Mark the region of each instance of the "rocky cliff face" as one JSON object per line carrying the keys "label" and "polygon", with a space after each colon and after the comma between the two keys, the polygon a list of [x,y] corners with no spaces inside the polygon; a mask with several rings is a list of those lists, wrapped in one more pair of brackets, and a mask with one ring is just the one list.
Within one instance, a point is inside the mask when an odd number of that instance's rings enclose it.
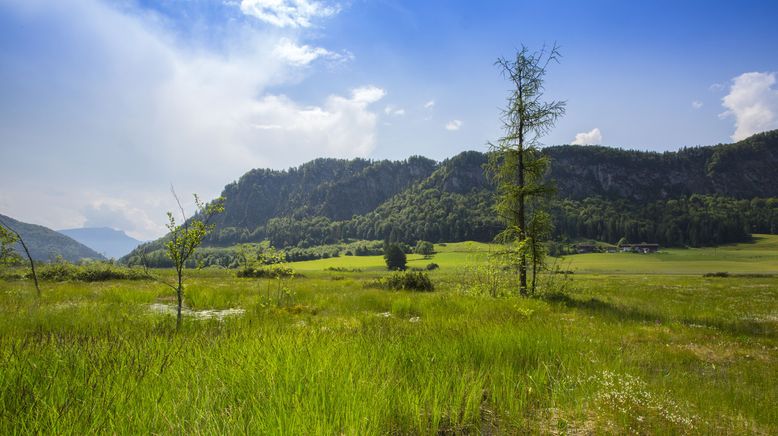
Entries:
{"label": "rocky cliff face", "polygon": [[226,186],[223,195],[225,199],[225,213],[218,217],[217,227],[242,227],[251,230],[266,223],[270,218],[285,216],[300,218],[310,216],[323,216],[337,221],[368,213],[393,196],[430,176],[437,166],[434,161],[421,157],[412,157],[403,161],[370,161],[362,159],[349,160],[329,159],[318,159],[287,171],[253,170],[247,173],[236,182]]}
{"label": "rocky cliff face", "polygon": [[593,196],[640,201],[660,200],[694,194],[714,194],[737,198],[778,197],[778,130],[753,136],[736,144],[722,144],[710,147],[699,147],[683,149],[677,152],[655,153],[619,150],[605,147],[581,146],[562,146],[546,148],[545,152],[553,159],[549,177],[557,181],[560,197],[578,200]]}

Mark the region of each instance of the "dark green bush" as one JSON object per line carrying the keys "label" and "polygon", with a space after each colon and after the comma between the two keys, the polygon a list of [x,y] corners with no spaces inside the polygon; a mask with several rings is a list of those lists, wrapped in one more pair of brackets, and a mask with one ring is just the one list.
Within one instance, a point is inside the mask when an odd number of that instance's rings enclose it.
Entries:
{"label": "dark green bush", "polygon": [[435,263],[430,263],[426,266],[426,270],[431,271],[439,268],[439,265]]}
{"label": "dark green bush", "polygon": [[728,277],[731,275],[727,272],[714,272],[710,273],[706,273],[702,276],[705,277],[717,277],[721,278],[724,277]]}
{"label": "dark green bush", "polygon": [[388,289],[428,292],[435,290],[432,282],[427,274],[423,272],[411,271],[395,273],[388,277],[382,280],[382,286]]}
{"label": "dark green bush", "polygon": [[388,244],[384,251],[384,257],[388,270],[405,270],[406,268],[407,259],[405,254],[401,246],[397,244]]}

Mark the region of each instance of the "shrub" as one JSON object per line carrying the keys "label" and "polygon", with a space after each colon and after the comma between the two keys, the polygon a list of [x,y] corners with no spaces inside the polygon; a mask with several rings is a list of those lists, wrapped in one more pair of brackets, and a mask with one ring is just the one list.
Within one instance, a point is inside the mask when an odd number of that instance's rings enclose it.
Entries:
{"label": "shrub", "polygon": [[408,271],[395,273],[383,280],[382,283],[383,287],[388,289],[417,291],[428,292],[435,290],[432,282],[427,274],[423,272]]}
{"label": "shrub", "polygon": [[423,255],[426,257],[431,256],[434,252],[434,247],[431,242],[419,240],[414,250],[415,253]]}
{"label": "shrub", "polygon": [[729,277],[729,273],[727,272],[713,272],[711,273],[707,273],[702,276],[705,277],[718,277],[720,278]]}
{"label": "shrub", "polygon": [[435,270],[439,268],[439,265],[435,263],[430,263],[426,265],[426,270],[430,271]]}
{"label": "shrub", "polygon": [[295,275],[294,271],[289,266],[276,265],[271,266],[247,267],[237,271],[237,277],[242,278],[272,278],[291,277]]}
{"label": "shrub", "polygon": [[401,247],[397,244],[388,244],[385,250],[384,258],[388,269],[391,270],[405,270],[406,268],[407,259],[405,254]]}
{"label": "shrub", "polygon": [[112,280],[141,280],[150,278],[145,271],[116,265],[106,262],[91,262],[84,265],[76,265],[60,260],[44,266],[40,270],[38,275],[41,279],[53,281],[67,281],[71,280],[76,281],[92,282]]}
{"label": "shrub", "polygon": [[329,267],[324,270],[336,272],[362,272],[362,270],[357,268],[334,267]]}

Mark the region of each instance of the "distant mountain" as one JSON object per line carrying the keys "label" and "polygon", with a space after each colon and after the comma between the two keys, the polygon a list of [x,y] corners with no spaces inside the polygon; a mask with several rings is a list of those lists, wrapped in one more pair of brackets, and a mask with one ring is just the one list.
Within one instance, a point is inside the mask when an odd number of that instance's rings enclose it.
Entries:
{"label": "distant mountain", "polygon": [[127,254],[143,242],[138,240],[127,235],[122,231],[106,227],[99,227],[97,228],[79,228],[59,230],[59,232],[74,239],[108,258],[113,258],[118,259]]}
{"label": "distant mountain", "polygon": [[[493,210],[495,189],[484,170],[488,154],[469,150],[439,163],[417,156],[401,161],[318,159],[289,170],[252,170],[224,188],[225,212],[216,218],[217,229],[207,238],[206,245],[224,246],[267,239],[277,247],[306,246],[339,242],[348,239],[392,239],[411,243],[419,239],[435,241],[489,240],[503,227]],[[542,149],[552,161],[547,177],[555,182],[559,193],[550,206],[558,239],[592,238],[615,242],[621,237],[670,245],[704,245],[745,240],[751,232],[778,232],[778,130],[758,134],[734,144],[689,147],[673,152],[646,152],[607,147],[563,145]],[[147,251],[161,248],[159,240],[144,247]]]}
{"label": "distant mountain", "polygon": [[[67,236],[45,227],[39,225],[24,223],[4,215],[0,215],[0,219],[21,235],[30,252],[33,259],[43,261],[50,261],[56,259],[58,255],[70,262],[75,262],[85,258],[105,260],[105,257],[90,248]],[[20,244],[17,244],[16,251],[25,256]]]}

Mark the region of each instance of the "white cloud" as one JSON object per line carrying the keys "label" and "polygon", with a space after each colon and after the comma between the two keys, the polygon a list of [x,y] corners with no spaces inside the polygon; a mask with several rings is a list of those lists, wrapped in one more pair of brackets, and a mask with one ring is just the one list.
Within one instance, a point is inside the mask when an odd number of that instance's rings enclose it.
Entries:
{"label": "white cloud", "polygon": [[[0,32],[0,45],[11,48],[0,52],[0,114],[0,145],[3,157],[0,161],[0,202],[11,217],[58,228],[76,227],[85,223],[103,222],[112,227],[134,226],[121,229],[142,240],[160,236],[164,229],[152,223],[164,223],[165,211],[176,208],[168,190],[172,182],[183,198],[196,191],[204,198],[217,197],[224,185],[253,167],[288,167],[316,157],[367,157],[376,145],[376,109],[370,106],[387,94],[375,85],[341,91],[306,106],[269,90],[274,86],[295,83],[304,65],[329,55],[320,48],[299,45],[289,36],[241,25],[231,33],[241,36],[224,42],[217,53],[180,40],[151,16],[116,9],[99,0],[50,2],[42,0],[1,0],[8,15],[3,20],[25,23],[12,35]],[[40,50],[29,52],[18,41],[34,38]],[[286,59],[279,55],[278,47],[286,47]]]}
{"label": "white cloud", "polygon": [[695,100],[696,101],[692,101],[691,105],[693,109],[697,110],[698,109],[702,108],[704,105],[702,102]]}
{"label": "white cloud", "polygon": [[383,98],[386,94],[385,90],[375,86],[370,85],[352,90],[352,100],[366,104],[368,104],[376,102]]}
{"label": "white cloud", "polygon": [[445,125],[445,129],[451,131],[459,131],[462,126],[462,121],[456,119],[450,121]]}
{"label": "white cloud", "polygon": [[602,140],[602,135],[599,128],[595,128],[588,132],[577,133],[574,140],[570,144],[577,145],[597,145],[601,144]]}
{"label": "white cloud", "polygon": [[311,148],[315,148],[320,155],[339,157],[367,156],[375,147],[375,137],[376,115],[368,110],[368,106],[382,98],[385,92],[379,88],[369,87],[352,90],[350,98],[334,95],[327,98],[323,106],[301,106],[285,96],[267,96],[253,106],[252,117],[257,123],[255,127],[263,130],[263,140],[283,147],[287,153],[304,154]]}
{"label": "white cloud", "polygon": [[722,104],[727,110],[719,116],[723,118],[731,116],[735,117],[735,131],[731,137],[735,141],[741,140],[751,135],[767,130],[778,128],[778,91],[772,87],[776,82],[776,73],[748,72],[734,78],[728,94],[722,100]]}
{"label": "white cloud", "polygon": [[252,16],[260,20],[275,26],[282,27],[311,27],[313,19],[328,17],[337,14],[340,9],[336,6],[328,6],[321,2],[305,0],[241,0],[240,9],[244,14]]}
{"label": "white cloud", "polygon": [[425,110],[426,109],[430,109],[434,108],[435,104],[435,101],[433,100],[429,100],[431,101],[427,101],[424,105]]}
{"label": "white cloud", "polygon": [[399,108],[393,105],[387,105],[384,110],[385,114],[393,116],[401,116],[405,115],[405,111],[403,108]]}
{"label": "white cloud", "polygon": [[299,45],[288,38],[282,38],[274,50],[274,54],[291,65],[300,67],[305,66],[320,58],[326,59],[337,62],[352,60],[353,56],[350,52],[336,53],[321,47],[314,47],[307,45]]}

